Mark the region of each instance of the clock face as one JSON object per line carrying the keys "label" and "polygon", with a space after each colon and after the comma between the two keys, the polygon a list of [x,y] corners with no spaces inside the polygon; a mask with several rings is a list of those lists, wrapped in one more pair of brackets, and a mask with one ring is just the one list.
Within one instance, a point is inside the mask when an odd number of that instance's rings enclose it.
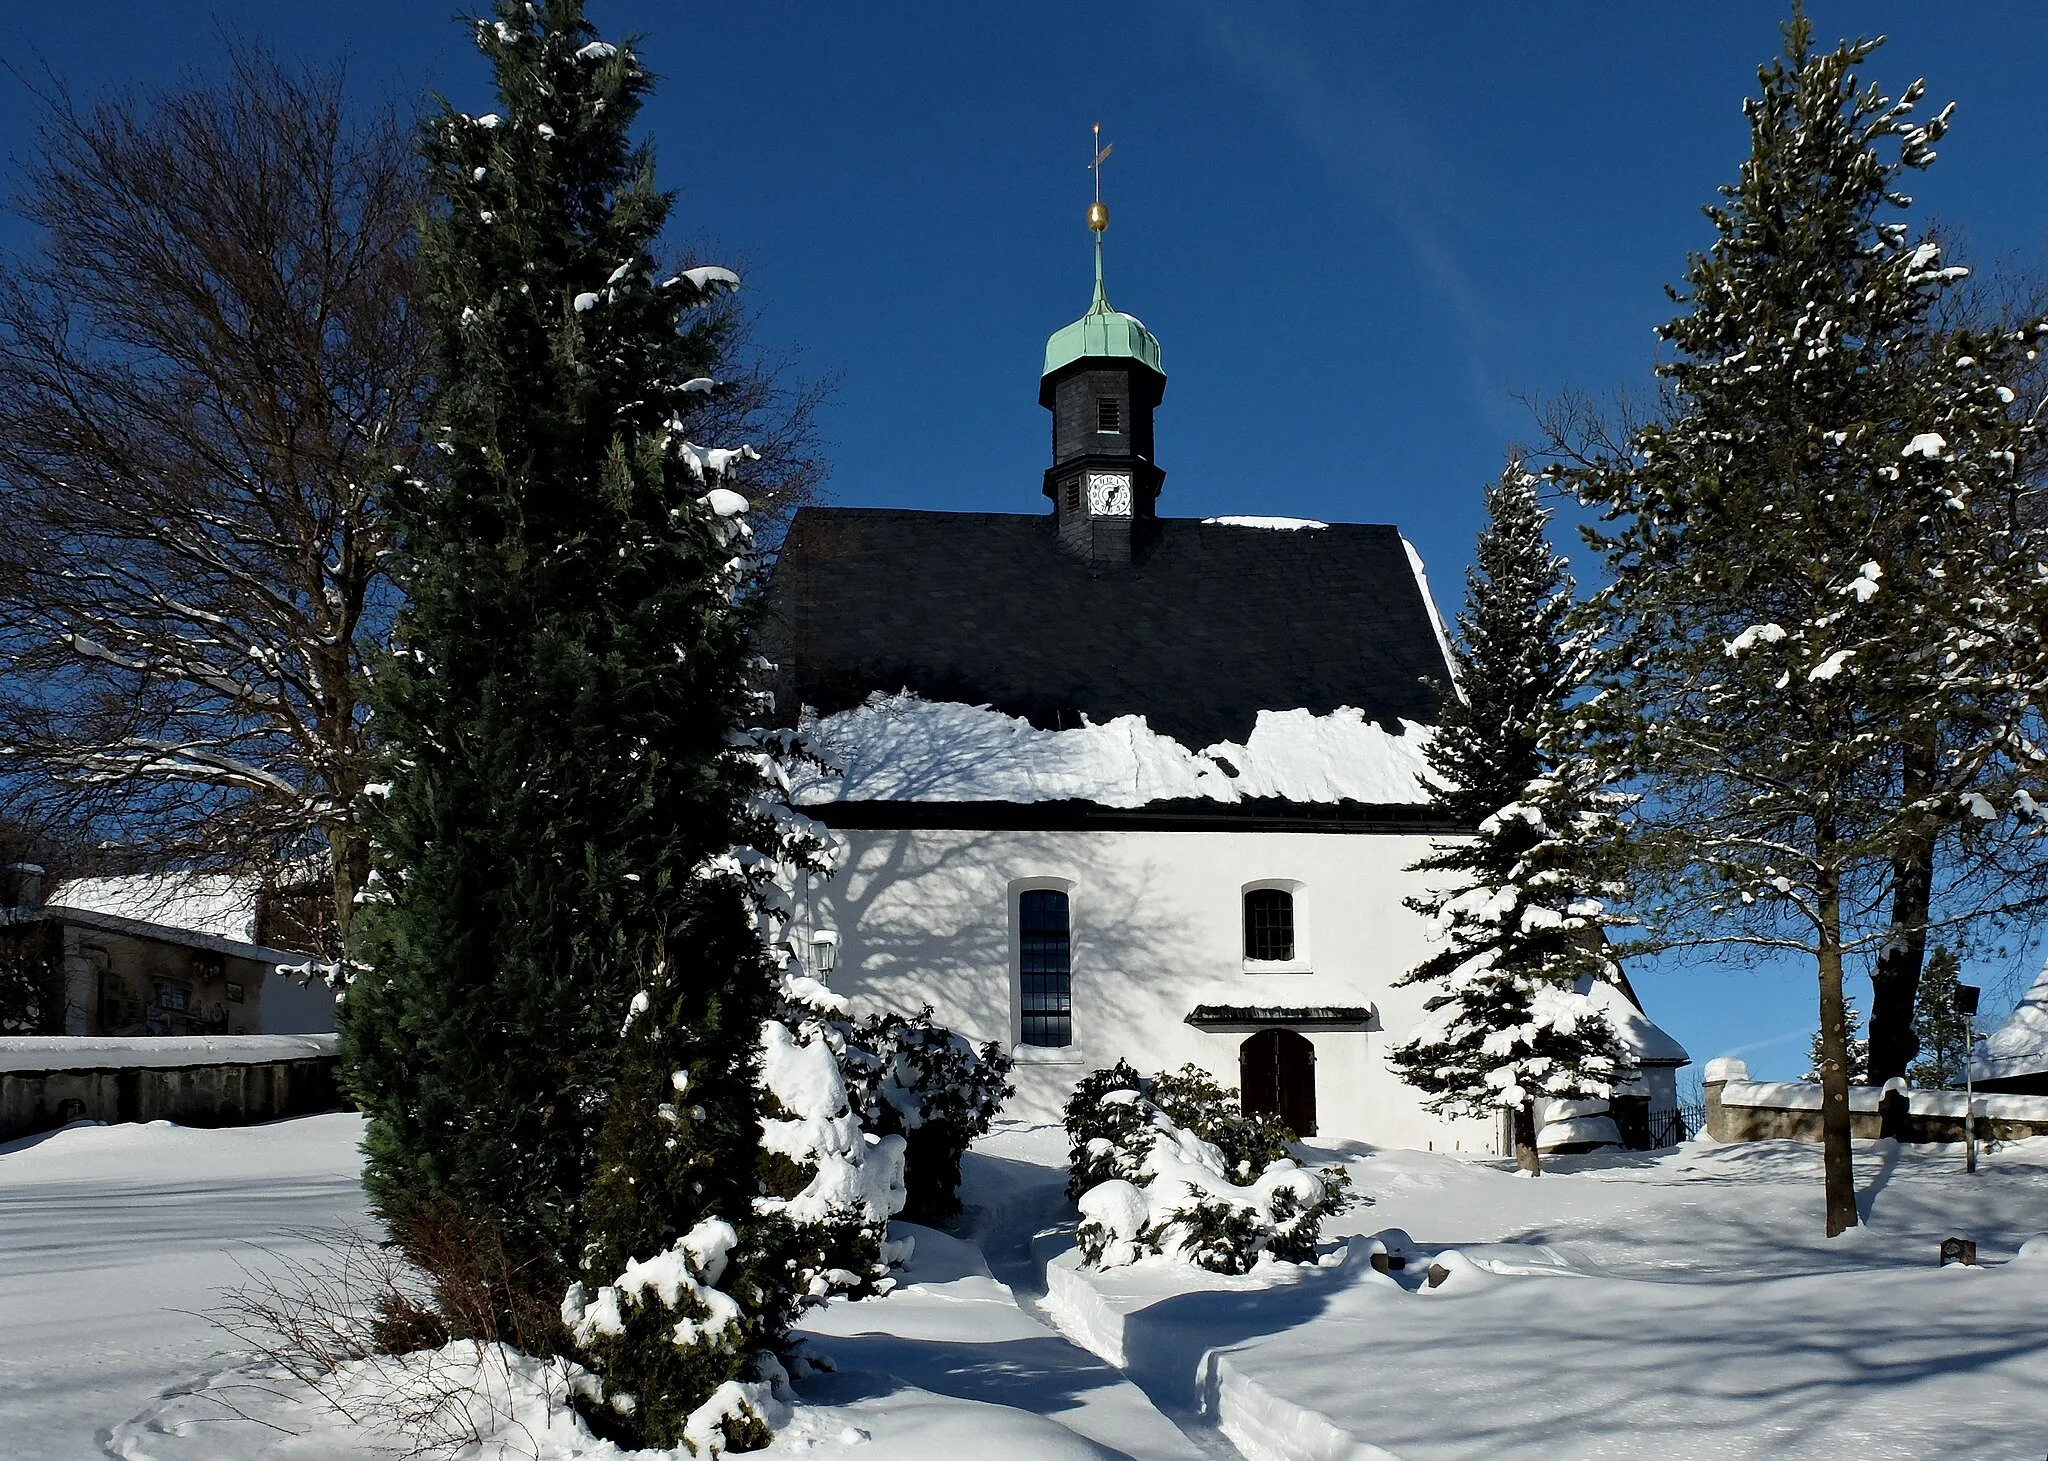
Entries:
{"label": "clock face", "polygon": [[1088,476],[1089,507],[1092,516],[1130,516],[1132,512],[1132,479],[1128,473],[1099,473]]}

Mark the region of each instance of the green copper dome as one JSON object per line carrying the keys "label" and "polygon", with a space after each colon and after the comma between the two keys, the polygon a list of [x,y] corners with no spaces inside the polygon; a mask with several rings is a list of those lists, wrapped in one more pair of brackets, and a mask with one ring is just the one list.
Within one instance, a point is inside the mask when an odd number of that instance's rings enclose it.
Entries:
{"label": "green copper dome", "polygon": [[1137,318],[1114,310],[1106,297],[1100,275],[1099,255],[1094,300],[1086,315],[1053,334],[1047,343],[1042,374],[1046,376],[1083,358],[1134,359],[1164,376],[1158,340]]}

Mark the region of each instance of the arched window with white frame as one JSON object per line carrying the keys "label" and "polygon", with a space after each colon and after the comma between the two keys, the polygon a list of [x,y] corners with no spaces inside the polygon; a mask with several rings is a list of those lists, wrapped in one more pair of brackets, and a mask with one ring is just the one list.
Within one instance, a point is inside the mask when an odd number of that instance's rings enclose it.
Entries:
{"label": "arched window with white frame", "polygon": [[1043,887],[1020,890],[1017,900],[1020,1015],[1020,1038],[1023,1045],[1059,1048],[1073,1044],[1070,899],[1064,889]]}
{"label": "arched window with white frame", "polygon": [[1246,884],[1242,891],[1242,952],[1244,968],[1249,972],[1306,972],[1309,966],[1301,883],[1292,880],[1272,879]]}

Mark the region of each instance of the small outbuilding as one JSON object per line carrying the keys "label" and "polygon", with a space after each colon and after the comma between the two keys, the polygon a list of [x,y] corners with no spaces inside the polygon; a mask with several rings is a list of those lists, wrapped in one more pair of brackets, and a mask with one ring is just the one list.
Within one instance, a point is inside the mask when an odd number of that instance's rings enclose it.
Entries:
{"label": "small outbuilding", "polygon": [[1971,1078],[1976,1089],[1984,1092],[2048,1096],[2048,966],[2040,974],[1999,1029],[1986,1038],[1980,1052],[1971,1061]]}
{"label": "small outbuilding", "polygon": [[45,893],[42,868],[14,863],[0,880],[0,941],[10,962],[44,971],[30,1006],[35,1027],[17,1033],[86,1036],[304,1035],[334,1031],[333,996],[321,982],[280,972],[280,966],[306,966],[307,955],[264,942],[264,884],[252,875],[182,873],[82,878],[60,883]]}

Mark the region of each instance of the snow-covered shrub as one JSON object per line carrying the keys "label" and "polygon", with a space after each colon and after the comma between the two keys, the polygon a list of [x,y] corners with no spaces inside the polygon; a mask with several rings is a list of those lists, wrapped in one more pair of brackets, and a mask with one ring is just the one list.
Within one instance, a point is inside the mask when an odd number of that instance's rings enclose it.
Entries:
{"label": "snow-covered shrub", "polygon": [[1069,1197],[1077,1200],[1086,1189],[1113,1178],[1137,1180],[1146,1154],[1148,1124],[1142,1111],[1121,1100],[1105,1100],[1113,1091],[1137,1091],[1176,1125],[1218,1148],[1230,1174],[1242,1180],[1289,1156],[1291,1134],[1278,1118],[1269,1114],[1245,1115],[1237,1098],[1194,1065],[1144,1078],[1125,1061],[1084,1078],[1066,1107],[1065,1122],[1070,1138]]}
{"label": "snow-covered shrub", "polygon": [[761,1181],[765,1194],[754,1202],[757,1213],[783,1217],[798,1231],[796,1264],[799,1293],[815,1301],[838,1293],[861,1298],[890,1289],[885,1251],[887,1221],[904,1207],[904,1136],[868,1130],[850,1094],[844,1069],[850,1064],[864,1070],[878,1063],[877,1057],[850,1044],[847,1002],[812,979],[785,975],[777,1018],[764,1022],[761,1035]]}
{"label": "snow-covered shrub", "polygon": [[[669,1249],[649,1259],[629,1261],[615,1280],[591,1293],[579,1281],[564,1298],[561,1318],[596,1373],[579,1397],[587,1403],[602,1402],[620,1417],[631,1417],[647,1432],[684,1435],[698,1454],[758,1449],[766,1444],[786,1390],[786,1373],[771,1353],[746,1354],[758,1328],[731,1289],[757,1289],[755,1284],[722,1286],[741,1240],[735,1227],[721,1219],[701,1222]],[[629,1370],[647,1390],[646,1404],[670,1404],[674,1397],[709,1396],[685,1415],[640,1415],[644,1398],[631,1390],[603,1384],[596,1375]],[[736,1381],[733,1374],[750,1370],[756,1378]]]}
{"label": "snow-covered shrub", "polygon": [[1283,1128],[1267,1117],[1245,1117],[1232,1097],[1196,1068],[1145,1078],[1123,1063],[1085,1079],[1066,1109],[1072,1149],[1069,1190],[1076,1193],[1081,1216],[1077,1237],[1085,1261],[1098,1268],[1128,1264],[1147,1254],[1161,1255],[1223,1274],[1249,1272],[1263,1255],[1294,1263],[1313,1259],[1323,1220],[1348,1206],[1349,1175],[1342,1168],[1304,1169],[1289,1155]]}
{"label": "snow-covered shrub", "polygon": [[905,1142],[907,1199],[903,1215],[922,1224],[941,1224],[959,1214],[960,1161],[972,1141],[984,1134],[1013,1089],[1007,1080],[1013,1061],[994,1041],[978,1047],[935,1021],[929,1004],[914,1017],[888,1013],[866,1017],[850,1033],[843,1067],[852,1101],[869,1131],[901,1136]]}

